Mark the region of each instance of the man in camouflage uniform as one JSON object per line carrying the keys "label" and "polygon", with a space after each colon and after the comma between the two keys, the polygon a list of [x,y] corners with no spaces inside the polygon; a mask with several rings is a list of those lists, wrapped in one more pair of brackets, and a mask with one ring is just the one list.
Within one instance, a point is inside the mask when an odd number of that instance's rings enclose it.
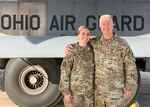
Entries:
{"label": "man in camouflage uniform", "polygon": [[[88,44],[85,46],[81,46],[80,43],[80,36],[79,38],[79,43],[73,45],[73,47],[74,47],[71,55],[64,58],[61,67],[61,75],[60,84],[59,88],[62,93],[64,96],[64,103],[66,107],[93,107],[94,103],[93,102],[93,96],[94,92],[93,88],[94,78],[94,60],[93,51],[92,47]],[[82,40],[84,36],[82,35],[85,35],[90,34],[88,33],[86,34],[84,31],[82,34],[83,29],[90,31],[86,26],[81,26],[79,29],[79,34],[76,35],[81,35],[81,36]],[[90,35],[87,36],[89,36],[87,40],[88,42],[90,38]],[[80,33],[81,31],[81,34]]]}
{"label": "man in camouflage uniform", "polygon": [[95,74],[95,106],[98,107],[124,107],[125,105],[124,101],[130,97],[133,90],[136,85],[137,79],[137,74],[135,60],[132,51],[127,42],[123,39],[119,37],[114,33],[113,32],[114,25],[112,19],[110,15],[104,15],[100,17],[99,26],[102,32],[102,36],[100,37],[93,38],[90,42],[93,47],[95,56],[95,64],[96,69]]}
{"label": "man in camouflage uniform", "polygon": [[[112,19],[110,15],[102,15],[99,21],[100,25],[99,26],[101,30],[102,34],[102,36],[96,37],[94,38],[89,41],[90,43],[93,47],[95,59],[95,107],[124,107],[125,105],[125,100],[131,97],[132,93],[133,90],[137,83],[137,73],[135,61],[132,51],[129,46],[127,42],[123,39],[119,37],[114,33],[113,32],[114,25]],[[69,48],[68,50],[65,51],[69,51]]]}

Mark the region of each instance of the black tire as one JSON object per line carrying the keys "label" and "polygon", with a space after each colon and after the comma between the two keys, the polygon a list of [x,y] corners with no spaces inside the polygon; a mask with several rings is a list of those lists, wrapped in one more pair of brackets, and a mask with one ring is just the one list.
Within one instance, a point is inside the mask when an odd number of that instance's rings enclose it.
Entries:
{"label": "black tire", "polygon": [[[58,89],[59,80],[60,76],[60,72],[59,68],[54,61],[55,60],[45,59],[28,59],[24,60],[20,58],[16,58],[18,59],[10,59],[6,67],[5,75],[4,79],[5,83],[5,89],[8,95],[13,102],[18,105],[22,107],[45,107],[49,106],[58,102],[58,98],[60,100],[61,98],[59,97],[62,97],[60,92]],[[39,77],[38,80],[40,81],[38,87],[42,87],[43,86],[45,87],[41,89],[39,93],[38,88],[31,88],[35,85],[32,85],[29,81],[28,83],[29,79],[28,77],[32,77],[34,75],[28,75],[31,74],[33,73],[31,72],[35,73],[35,77]],[[46,75],[48,75],[48,78],[45,77],[45,75],[43,77],[43,71],[36,74],[37,70],[34,71],[34,70],[30,72],[29,70],[25,70],[26,68],[30,68],[30,69],[37,66],[43,68]],[[45,80],[45,81],[49,80],[48,81],[45,86],[43,85],[46,83],[42,82]],[[33,92],[34,93],[30,92],[30,87]],[[32,65],[32,66],[29,65],[33,64]],[[37,68],[34,68],[35,69]],[[23,77],[25,78],[22,78]],[[23,83],[25,84],[22,84]]]}

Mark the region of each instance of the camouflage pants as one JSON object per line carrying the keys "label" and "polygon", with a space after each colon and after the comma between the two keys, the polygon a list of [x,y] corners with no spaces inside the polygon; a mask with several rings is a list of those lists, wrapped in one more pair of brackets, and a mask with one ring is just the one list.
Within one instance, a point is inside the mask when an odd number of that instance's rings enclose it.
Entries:
{"label": "camouflage pants", "polygon": [[93,94],[83,95],[78,95],[74,94],[73,97],[73,101],[70,103],[66,101],[65,100],[64,98],[64,103],[65,107],[94,107],[93,98]]}
{"label": "camouflage pants", "polygon": [[107,94],[109,93],[104,93],[100,94],[95,92],[95,98],[94,96],[95,100],[95,107],[125,107],[124,98],[122,94],[123,93],[119,93],[115,95],[114,92],[115,93],[113,90],[114,93],[110,94],[112,93]]}

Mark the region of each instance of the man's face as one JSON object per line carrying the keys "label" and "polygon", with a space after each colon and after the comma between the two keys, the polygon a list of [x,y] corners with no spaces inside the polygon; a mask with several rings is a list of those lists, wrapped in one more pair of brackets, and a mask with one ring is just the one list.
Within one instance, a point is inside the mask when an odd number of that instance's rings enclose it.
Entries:
{"label": "man's face", "polygon": [[101,22],[99,26],[101,30],[102,33],[105,34],[109,34],[113,32],[114,25],[112,20],[111,19],[107,17],[103,17],[101,20]]}

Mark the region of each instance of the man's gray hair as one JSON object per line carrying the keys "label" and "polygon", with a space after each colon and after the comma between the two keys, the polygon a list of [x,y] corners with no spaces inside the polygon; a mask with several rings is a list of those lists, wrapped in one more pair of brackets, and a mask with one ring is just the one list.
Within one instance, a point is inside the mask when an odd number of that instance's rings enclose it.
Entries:
{"label": "man's gray hair", "polygon": [[112,19],[111,15],[107,14],[106,15],[102,15],[99,20],[99,25],[101,25],[102,18],[106,17],[111,19],[112,21]]}

